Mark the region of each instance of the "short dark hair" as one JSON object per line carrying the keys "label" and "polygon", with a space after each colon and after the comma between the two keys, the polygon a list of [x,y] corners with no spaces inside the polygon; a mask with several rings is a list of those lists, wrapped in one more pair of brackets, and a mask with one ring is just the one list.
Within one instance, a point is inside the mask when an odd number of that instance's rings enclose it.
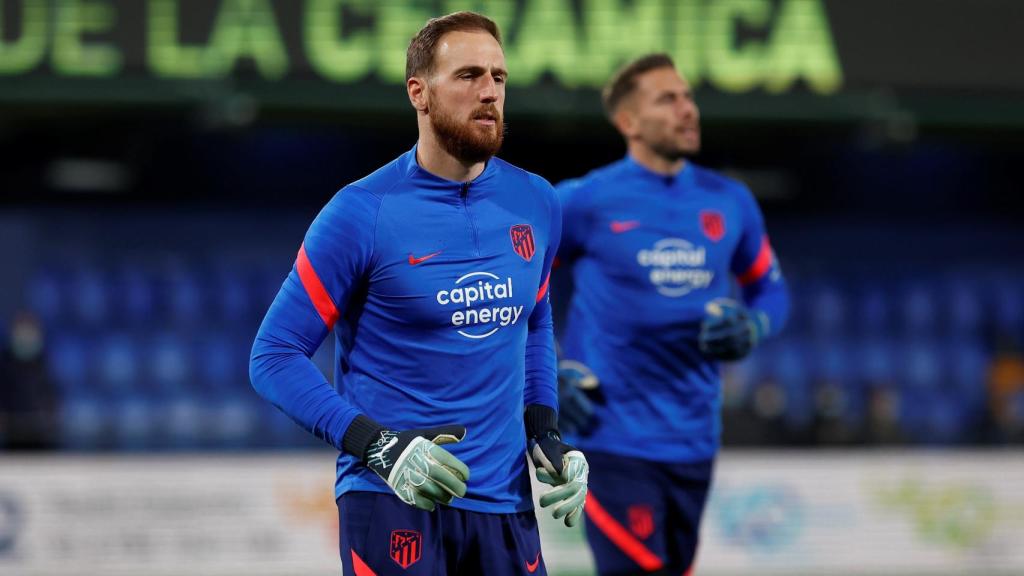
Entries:
{"label": "short dark hair", "polygon": [[652,70],[664,68],[675,68],[674,61],[667,53],[653,53],[638,58],[622,66],[611,78],[602,90],[602,102],[606,113],[610,118],[614,115],[622,101],[636,90],[636,78],[641,75]]}
{"label": "short dark hair", "polygon": [[461,11],[428,20],[425,26],[413,37],[407,50],[406,73],[406,80],[418,74],[429,72],[433,69],[436,46],[441,37],[447,33],[457,31],[484,31],[490,33],[500,45],[501,41],[500,32],[496,23],[490,19],[478,13],[467,11]]}

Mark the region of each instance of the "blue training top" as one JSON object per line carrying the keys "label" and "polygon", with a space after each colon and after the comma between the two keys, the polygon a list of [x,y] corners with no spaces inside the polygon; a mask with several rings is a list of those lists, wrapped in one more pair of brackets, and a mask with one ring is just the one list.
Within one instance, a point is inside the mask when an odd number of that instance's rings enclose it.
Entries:
{"label": "blue training top", "polygon": [[[311,224],[294,266],[270,308],[256,337],[250,364],[251,381],[258,392],[309,431],[341,450],[343,435],[359,412],[396,431],[457,423],[468,428],[465,441],[445,447],[471,469],[467,494],[450,505],[473,511],[503,513],[532,509],[523,423],[524,404],[539,403],[558,409],[550,303],[547,294],[549,272],[558,244],[561,226],[559,204],[549,182],[494,157],[473,182],[461,183],[437,177],[418,166],[415,148],[336,194]],[[343,452],[337,460],[336,497],[348,491],[390,492],[390,488],[356,457]],[[309,359],[330,331],[336,336],[335,391]]]}
{"label": "blue training top", "polygon": [[557,186],[565,222],[558,262],[573,266],[574,291],[562,340],[564,357],[585,363],[599,379],[607,402],[595,405],[597,426],[588,436],[571,439],[581,448],[664,462],[694,462],[713,458],[720,442],[720,382],[718,363],[703,357],[696,342],[707,301],[731,294],[731,275],[739,281],[746,304],[768,316],[769,334],[782,329],[789,307],[785,283],[769,243],[760,210],[746,186],[689,162],[674,176],[655,174],[628,157]]}

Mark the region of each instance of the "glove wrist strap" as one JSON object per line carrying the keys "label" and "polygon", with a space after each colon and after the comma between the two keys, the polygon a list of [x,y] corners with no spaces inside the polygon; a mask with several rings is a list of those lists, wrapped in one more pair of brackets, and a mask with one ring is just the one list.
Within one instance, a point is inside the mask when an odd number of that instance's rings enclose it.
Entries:
{"label": "glove wrist strap", "polygon": [[527,438],[539,439],[549,432],[554,432],[558,435],[557,414],[553,408],[540,404],[531,404],[526,407],[524,415],[524,422]]}
{"label": "glove wrist strap", "polygon": [[345,452],[354,455],[362,460],[365,460],[365,453],[370,444],[378,438],[381,431],[385,430],[386,428],[369,417],[360,413],[352,422],[348,428],[343,438],[343,448]]}

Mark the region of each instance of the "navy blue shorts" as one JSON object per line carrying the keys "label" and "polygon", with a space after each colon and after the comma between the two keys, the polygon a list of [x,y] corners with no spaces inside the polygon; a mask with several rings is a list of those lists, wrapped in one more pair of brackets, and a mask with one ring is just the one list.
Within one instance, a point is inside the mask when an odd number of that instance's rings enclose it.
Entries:
{"label": "navy blue shorts", "polygon": [[535,511],[503,514],[473,512],[439,505],[434,512],[426,512],[403,503],[396,495],[366,492],[349,492],[338,498],[340,550],[344,576],[445,576],[468,575],[507,576],[547,576],[542,555]]}
{"label": "navy blue shorts", "polygon": [[602,576],[622,576],[638,574],[668,574],[679,576],[687,573],[691,568],[697,550],[700,523],[712,477],[713,461],[679,464],[661,463],[587,450],[586,456],[590,466],[589,489],[585,510],[587,518],[586,528],[587,538],[593,553],[598,573]]}

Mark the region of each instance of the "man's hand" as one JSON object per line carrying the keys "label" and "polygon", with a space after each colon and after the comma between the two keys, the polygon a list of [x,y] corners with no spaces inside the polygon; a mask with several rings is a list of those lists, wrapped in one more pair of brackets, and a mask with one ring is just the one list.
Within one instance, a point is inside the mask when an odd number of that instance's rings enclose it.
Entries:
{"label": "man's hand", "polygon": [[377,438],[368,445],[363,456],[363,462],[386,482],[400,499],[408,504],[427,511],[434,511],[436,503],[449,504],[455,496],[464,497],[469,476],[469,468],[440,445],[462,441],[466,433],[465,426],[447,425],[434,428],[403,431],[380,430]]}
{"label": "man's hand", "polygon": [[598,380],[585,364],[572,360],[561,360],[558,365],[559,410],[558,417],[558,428],[567,434],[572,435],[579,434],[583,435],[589,432],[595,423],[593,404],[588,394],[596,392],[599,384]]}
{"label": "man's hand", "polygon": [[552,514],[555,519],[564,518],[564,524],[568,527],[575,526],[581,517],[587,492],[589,467],[583,453],[562,441],[557,431],[550,430],[542,436],[530,440],[530,452],[536,468],[536,476],[539,481],[557,487],[540,497],[540,504],[544,509],[553,506]]}
{"label": "man's hand", "polygon": [[767,318],[761,313],[753,313],[741,304],[732,299],[720,298],[711,301],[705,307],[707,314],[702,323],[698,340],[700,351],[708,357],[717,360],[730,361],[742,359],[754,349],[767,329]]}

